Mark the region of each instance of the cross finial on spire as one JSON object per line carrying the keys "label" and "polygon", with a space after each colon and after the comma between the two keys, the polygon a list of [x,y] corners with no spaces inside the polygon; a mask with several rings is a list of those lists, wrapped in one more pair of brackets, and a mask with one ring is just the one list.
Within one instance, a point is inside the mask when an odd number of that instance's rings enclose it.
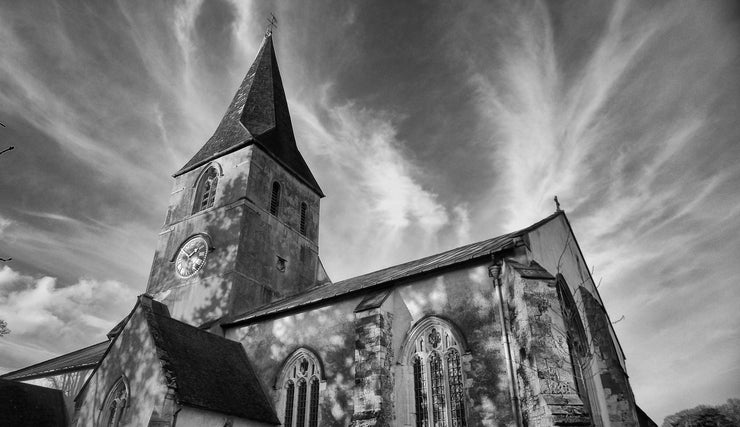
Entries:
{"label": "cross finial on spire", "polygon": [[558,199],[557,195],[554,196],[554,201],[556,205],[556,212],[560,212],[562,211]]}
{"label": "cross finial on spire", "polygon": [[271,36],[273,32],[274,29],[277,28],[277,22],[278,22],[274,14],[270,14],[270,18],[267,19],[268,23],[267,28],[265,33],[265,37]]}

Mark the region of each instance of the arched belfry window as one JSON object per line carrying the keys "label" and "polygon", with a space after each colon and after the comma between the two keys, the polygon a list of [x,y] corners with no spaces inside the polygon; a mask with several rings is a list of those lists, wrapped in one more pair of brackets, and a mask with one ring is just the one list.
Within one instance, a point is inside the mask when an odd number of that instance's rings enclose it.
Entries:
{"label": "arched belfry window", "polygon": [[281,185],[277,181],[273,182],[270,203],[270,213],[275,216],[277,216],[279,211],[281,195]]}
{"label": "arched belfry window", "polygon": [[295,351],[286,361],[277,382],[276,386],[282,389],[283,427],[319,427],[319,399],[323,378],[322,366],[317,356],[307,349],[302,348]]}
{"label": "arched belfry window", "polygon": [[98,426],[103,427],[118,427],[121,423],[122,418],[129,403],[129,389],[125,378],[121,377],[116,382],[111,388],[103,403],[99,417],[99,421]]}
{"label": "arched belfry window", "polygon": [[440,318],[428,317],[417,324],[408,336],[404,349],[405,357],[411,376],[409,385],[413,390],[413,404],[408,406],[417,427],[467,427],[466,414],[466,404],[462,363],[463,348],[462,337],[450,323]]}
{"label": "arched belfry window", "polygon": [[201,175],[198,181],[194,203],[193,212],[194,213],[204,210],[213,206],[215,200],[216,190],[218,182],[219,172],[215,166],[209,166]]}

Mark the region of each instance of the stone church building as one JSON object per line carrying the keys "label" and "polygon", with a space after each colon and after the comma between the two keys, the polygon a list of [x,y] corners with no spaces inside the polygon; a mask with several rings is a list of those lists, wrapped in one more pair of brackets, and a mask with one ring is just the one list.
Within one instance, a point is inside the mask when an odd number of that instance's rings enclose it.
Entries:
{"label": "stone church building", "polygon": [[[114,426],[426,426],[625,426],[654,425],[635,404],[622,350],[564,211],[559,211],[524,229],[339,282],[332,282],[322,266],[318,246],[320,201],[325,196],[297,147],[271,35],[267,34],[253,63],[212,137],[174,176],[174,184],[146,289],[129,313],[101,343],[0,376],[0,421],[21,420],[24,408],[50,417],[37,425]],[[40,391],[57,397],[32,400]]]}

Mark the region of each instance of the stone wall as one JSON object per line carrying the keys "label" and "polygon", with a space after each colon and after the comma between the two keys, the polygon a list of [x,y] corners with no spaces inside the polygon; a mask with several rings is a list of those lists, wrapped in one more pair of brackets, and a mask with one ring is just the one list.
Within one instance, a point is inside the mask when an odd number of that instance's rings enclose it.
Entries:
{"label": "stone wall", "polygon": [[511,260],[506,260],[503,269],[503,281],[509,307],[509,320],[511,324],[512,343],[523,423],[527,426],[540,427],[559,425],[564,426],[591,425],[588,413],[577,393],[562,311],[555,284],[555,278],[537,264],[523,265]]}
{"label": "stone wall", "polygon": [[392,363],[394,359],[392,344],[392,328],[393,314],[378,308],[356,313],[355,328],[355,344],[354,355],[355,361],[354,412],[352,418],[351,426],[356,427],[383,426],[391,425],[393,418],[393,405],[394,401],[393,392]]}

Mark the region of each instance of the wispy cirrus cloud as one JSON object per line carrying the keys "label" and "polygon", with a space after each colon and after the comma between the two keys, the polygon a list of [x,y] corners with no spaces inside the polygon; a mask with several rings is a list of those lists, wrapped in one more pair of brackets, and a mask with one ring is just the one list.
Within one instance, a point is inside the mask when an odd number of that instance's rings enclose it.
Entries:
{"label": "wispy cirrus cloud", "polygon": [[[334,105],[324,102],[313,106],[321,109],[322,121],[305,105],[296,103],[291,106],[296,123],[308,148],[318,163],[318,168],[332,171],[324,185],[332,188],[332,198],[323,200],[323,211],[329,214],[322,220],[332,224],[331,234],[322,234],[322,256],[330,271],[341,278],[359,270],[368,271],[397,263],[401,254],[418,254],[419,249],[435,248],[439,243],[437,235],[443,227],[448,226],[452,216],[448,209],[438,201],[438,195],[423,188],[419,180],[420,170],[401,152],[402,142],[398,140],[396,128],[391,118],[382,113],[359,108],[353,105]],[[353,257],[349,260],[344,251],[346,247],[356,248]],[[456,215],[465,216],[464,207],[457,207]]]}
{"label": "wispy cirrus cloud", "polygon": [[[552,3],[534,2],[509,8],[500,18],[507,33],[493,56],[479,50],[469,57],[470,82],[477,88],[481,133],[490,135],[491,161],[501,170],[498,189],[487,201],[491,206],[506,200],[508,229],[521,227],[553,210],[552,196],[557,195],[570,216],[587,257],[605,283],[601,290],[614,319],[625,313],[627,319],[616,326],[633,370],[631,377],[639,403],[651,413],[664,414],[681,409],[675,402],[691,406],[684,390],[700,388],[707,399],[718,403],[740,390],[740,384],[728,376],[714,374],[716,369],[738,363],[740,348],[736,327],[740,322],[733,309],[740,300],[730,279],[736,272],[734,257],[737,243],[719,236],[740,226],[735,215],[740,205],[737,197],[727,199],[729,189],[740,184],[740,155],[733,147],[738,125],[730,110],[724,111],[722,105],[732,105],[731,93],[738,94],[738,81],[728,82],[727,77],[738,70],[736,29],[716,24],[724,12],[722,5],[671,4],[653,7],[627,1],[612,3],[599,27],[578,29],[591,37],[577,41],[568,32],[568,12]],[[702,372],[704,380],[684,379],[679,375],[703,349],[713,347],[723,350],[703,368],[692,367]],[[648,378],[657,365],[665,380],[660,394]],[[645,328],[656,331],[657,335],[640,335]],[[670,347],[677,351],[666,354],[660,350]],[[736,160],[723,159],[722,151]],[[713,306],[711,314],[701,307]]]}

